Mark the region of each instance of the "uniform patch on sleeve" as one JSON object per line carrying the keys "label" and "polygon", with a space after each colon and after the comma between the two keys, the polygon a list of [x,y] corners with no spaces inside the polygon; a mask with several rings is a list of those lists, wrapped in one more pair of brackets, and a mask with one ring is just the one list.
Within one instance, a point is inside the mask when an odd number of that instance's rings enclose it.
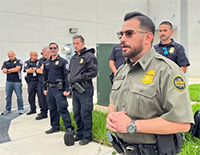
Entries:
{"label": "uniform patch on sleeve", "polygon": [[142,82],[145,84],[149,84],[153,82],[153,78],[155,74],[154,71],[155,70],[148,70],[150,71],[146,72],[145,76],[143,77]]}
{"label": "uniform patch on sleeve", "polygon": [[184,91],[186,89],[186,85],[185,81],[180,75],[176,75],[172,80],[172,84],[176,90],[180,91]]}

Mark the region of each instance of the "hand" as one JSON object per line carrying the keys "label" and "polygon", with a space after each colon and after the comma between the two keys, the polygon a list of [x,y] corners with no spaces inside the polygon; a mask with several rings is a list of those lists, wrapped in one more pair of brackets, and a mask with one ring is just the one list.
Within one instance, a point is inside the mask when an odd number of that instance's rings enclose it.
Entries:
{"label": "hand", "polygon": [[129,118],[126,114],[126,112],[122,111],[120,112],[115,112],[111,113],[108,115],[106,120],[107,122],[108,127],[107,128],[114,132],[128,133],[127,131],[127,127],[130,122],[131,122],[131,118]]}
{"label": "hand", "polygon": [[47,94],[47,90],[44,90],[43,92],[46,97]]}
{"label": "hand", "polygon": [[70,93],[71,92],[64,91],[63,94],[64,96],[68,96]]}
{"label": "hand", "polygon": [[2,71],[4,74],[7,74],[7,68],[3,68]]}

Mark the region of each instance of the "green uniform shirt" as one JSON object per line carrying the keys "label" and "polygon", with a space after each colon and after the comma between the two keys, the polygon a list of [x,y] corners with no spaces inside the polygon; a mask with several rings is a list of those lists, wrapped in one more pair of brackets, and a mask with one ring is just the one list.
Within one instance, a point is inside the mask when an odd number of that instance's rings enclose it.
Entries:
{"label": "green uniform shirt", "polygon": [[[175,122],[179,122],[194,123],[193,117],[188,90],[185,81],[185,75],[181,69],[175,63],[159,54],[155,52],[154,48],[151,48],[145,55],[134,64],[127,60],[127,63],[121,66],[118,71],[116,75],[110,96],[110,103],[113,103],[115,106],[115,111],[125,111],[130,118],[135,120],[156,118],[157,117],[161,117],[166,120]],[[156,143],[155,136],[154,134],[138,133],[137,132],[133,134],[125,133],[117,133],[117,135],[125,141],[129,143],[153,144]]]}

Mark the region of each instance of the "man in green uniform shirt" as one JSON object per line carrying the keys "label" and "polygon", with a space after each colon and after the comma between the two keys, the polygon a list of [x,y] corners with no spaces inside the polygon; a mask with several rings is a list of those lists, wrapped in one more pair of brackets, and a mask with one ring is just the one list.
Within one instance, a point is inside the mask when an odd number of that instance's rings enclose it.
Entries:
{"label": "man in green uniform shirt", "polygon": [[189,131],[192,122],[194,123],[188,90],[185,81],[186,77],[180,68],[170,60],[156,53],[152,45],[154,36],[155,26],[150,18],[138,12],[133,12],[125,14],[124,21],[121,31],[117,33],[118,37],[120,40],[123,54],[126,58],[126,63],[119,68],[114,79],[114,82],[110,96],[110,101],[107,119],[107,128],[116,133],[121,142],[125,154],[130,155],[145,154],[155,155],[159,154],[157,148],[156,135],[165,135]]}

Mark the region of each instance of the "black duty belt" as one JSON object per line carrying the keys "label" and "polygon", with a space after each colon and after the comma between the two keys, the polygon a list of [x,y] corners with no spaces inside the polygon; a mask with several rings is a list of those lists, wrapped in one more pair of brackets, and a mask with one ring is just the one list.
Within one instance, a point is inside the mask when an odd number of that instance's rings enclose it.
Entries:
{"label": "black duty belt", "polygon": [[127,155],[159,155],[156,144],[134,144],[128,143],[124,141],[118,137],[121,143],[123,149],[126,154]]}
{"label": "black duty belt", "polygon": [[37,77],[35,78],[29,78],[30,81],[38,81],[40,79]]}
{"label": "black duty belt", "polygon": [[48,87],[53,88],[53,87],[57,87],[58,83],[48,83]]}

